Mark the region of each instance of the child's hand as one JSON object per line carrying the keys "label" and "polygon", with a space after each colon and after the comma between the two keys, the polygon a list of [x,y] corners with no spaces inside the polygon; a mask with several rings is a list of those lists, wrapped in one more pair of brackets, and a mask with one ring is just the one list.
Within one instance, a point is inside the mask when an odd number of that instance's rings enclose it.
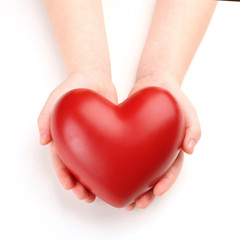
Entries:
{"label": "child's hand", "polygon": [[193,153],[195,145],[199,141],[201,134],[200,124],[198,119],[197,114],[193,106],[189,100],[181,90],[177,83],[172,79],[169,76],[163,80],[163,77],[150,75],[138,80],[130,93],[131,94],[143,88],[151,86],[155,86],[163,88],[167,90],[175,97],[183,111],[185,119],[185,135],[183,143],[182,151],[181,151],[173,164],[167,172],[156,185],[143,196],[135,202],[125,208],[128,210],[133,210],[136,204],[140,208],[146,208],[153,200],[155,196],[160,196],[166,192],[173,184],[177,178],[180,172],[183,163],[184,155],[183,151],[189,154]]}
{"label": "child's hand", "polygon": [[[182,108],[184,113],[186,126],[185,136],[182,150],[190,155],[192,153],[196,144],[200,138],[201,133],[199,121],[195,110],[191,103],[180,89],[180,85],[183,80],[187,70],[201,40],[207,28],[216,5],[216,1],[190,1],[158,0],[156,4],[149,33],[142,54],[138,68],[137,75],[137,81],[130,94],[148,86],[156,86],[164,88],[170,92],[176,99]],[[132,204],[125,208],[129,210],[133,209],[136,205],[140,208],[146,208],[151,202],[155,195],[160,196],[169,189],[176,179],[180,171],[183,161],[183,152],[180,152],[179,156],[165,175],[149,192]]]}
{"label": "child's hand", "polygon": [[117,104],[117,96],[116,91],[110,79],[109,80],[107,76],[105,80],[98,81],[100,80],[96,78],[97,80],[88,78],[80,74],[75,74],[70,76],[53,91],[48,98],[39,116],[38,121],[38,125],[40,133],[40,142],[42,145],[46,145],[50,142],[50,152],[53,166],[60,181],[64,188],[68,190],[72,189],[75,194],[80,200],[84,200],[89,203],[95,201],[95,195],[90,192],[77,181],[67,169],[61,160],[56,151],[54,144],[51,137],[50,126],[50,116],[54,106],[57,100],[66,92],[76,88],[86,88],[91,89],[97,92],[111,101]]}

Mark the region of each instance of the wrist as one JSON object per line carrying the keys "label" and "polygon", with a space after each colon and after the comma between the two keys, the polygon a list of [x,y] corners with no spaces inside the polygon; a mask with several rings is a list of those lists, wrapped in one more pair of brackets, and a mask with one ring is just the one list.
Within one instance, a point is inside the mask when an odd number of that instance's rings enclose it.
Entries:
{"label": "wrist", "polygon": [[67,79],[71,78],[71,79],[73,78],[77,80],[78,79],[84,79],[90,82],[112,82],[112,80],[111,71],[99,66],[85,66],[80,68],[68,70],[68,75]]}
{"label": "wrist", "polygon": [[68,89],[83,88],[90,89],[97,92],[111,101],[115,103],[117,103],[117,97],[116,90],[111,80],[111,75],[105,72],[93,70],[93,68],[91,73],[84,71],[80,72],[74,72],[67,76],[67,77],[64,81],[59,87],[64,89]]}
{"label": "wrist", "polygon": [[176,87],[180,88],[181,86],[181,80],[177,75],[172,72],[168,71],[164,69],[159,68],[155,70],[145,71],[147,70],[143,71],[140,69],[138,69],[138,72],[136,80],[136,84],[141,85],[145,85],[160,86],[164,88],[172,88],[172,87],[176,88]]}

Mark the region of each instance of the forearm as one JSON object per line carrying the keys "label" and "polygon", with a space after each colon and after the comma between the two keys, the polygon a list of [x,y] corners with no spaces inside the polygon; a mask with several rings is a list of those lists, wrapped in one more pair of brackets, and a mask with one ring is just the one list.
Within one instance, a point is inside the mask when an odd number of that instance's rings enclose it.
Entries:
{"label": "forearm", "polygon": [[101,0],[45,0],[51,23],[64,60],[68,75],[81,72],[91,77],[96,72],[100,72],[107,75],[105,76],[111,75],[109,53],[105,30],[103,13],[102,9]]}
{"label": "forearm", "polygon": [[216,5],[216,1],[210,0],[186,0],[182,1],[176,0],[157,0],[154,15],[149,33],[138,68],[137,79],[138,79],[157,74],[176,79],[177,83],[180,85],[191,61],[204,34],[207,28]]}

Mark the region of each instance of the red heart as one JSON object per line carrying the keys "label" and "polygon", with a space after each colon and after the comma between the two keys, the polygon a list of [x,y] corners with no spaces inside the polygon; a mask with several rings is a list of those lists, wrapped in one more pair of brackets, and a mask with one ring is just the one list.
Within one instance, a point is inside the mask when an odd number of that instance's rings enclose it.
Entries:
{"label": "red heart", "polygon": [[51,132],[58,153],[65,165],[76,178],[80,182],[88,189],[100,198],[109,204],[116,207],[123,207],[133,202],[141,195],[150,189],[165,173],[174,161],[181,147],[184,135],[184,121],[182,113],[175,99],[165,90],[155,87],[149,87],[135,93],[119,105],[115,105],[93,91],[85,89],[75,89],[65,94],[57,103],[54,109],[51,120]]}

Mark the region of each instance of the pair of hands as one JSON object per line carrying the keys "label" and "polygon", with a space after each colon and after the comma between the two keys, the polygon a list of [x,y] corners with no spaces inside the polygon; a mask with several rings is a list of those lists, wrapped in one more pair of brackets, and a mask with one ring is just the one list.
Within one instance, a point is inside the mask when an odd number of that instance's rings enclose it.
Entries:
{"label": "pair of hands", "polygon": [[[79,73],[70,76],[57,87],[49,96],[38,118],[38,125],[40,133],[40,142],[42,145],[46,145],[50,143],[50,152],[52,163],[58,178],[64,188],[68,190],[72,189],[78,199],[83,200],[89,203],[93,202],[96,197],[93,193],[89,192],[84,186],[73,177],[61,160],[57,153],[51,137],[50,124],[50,116],[54,106],[58,99],[65,93],[76,88],[87,88],[97,92],[117,105],[117,95],[116,90],[111,80],[106,76],[106,80],[98,81],[87,77]],[[182,149],[172,166],[158,183],[144,195],[133,203],[125,207],[128,210],[133,210],[136,205],[140,208],[146,208],[153,200],[155,196],[160,196],[166,192],[173,184],[179,175],[183,163],[184,153],[192,154],[195,146],[199,139],[200,139],[201,133],[199,121],[195,110],[191,103],[181,90],[176,81],[177,80],[170,77],[162,77],[158,75],[149,75],[142,78],[140,78],[132,89],[129,95],[141,89],[152,86],[155,86],[163,88],[169,91],[177,100],[183,110],[185,121],[185,134]]]}

